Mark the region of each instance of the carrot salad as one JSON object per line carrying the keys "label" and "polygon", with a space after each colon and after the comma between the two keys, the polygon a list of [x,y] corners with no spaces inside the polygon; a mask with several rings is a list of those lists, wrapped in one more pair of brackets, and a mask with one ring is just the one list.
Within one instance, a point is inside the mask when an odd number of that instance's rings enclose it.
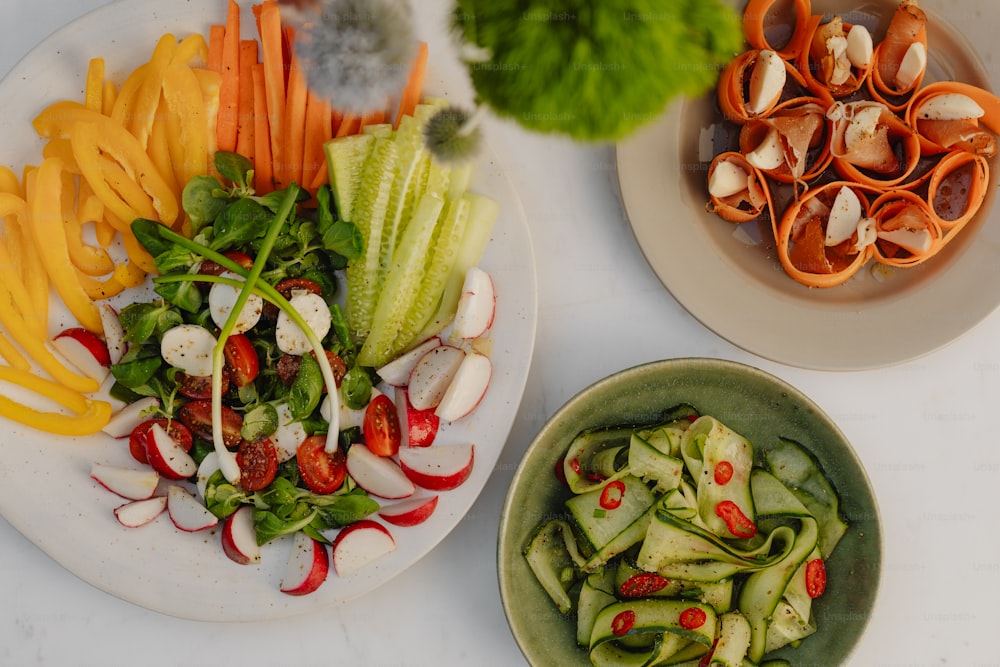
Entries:
{"label": "carrot salad", "polygon": [[812,13],[809,0],[796,0],[785,46],[772,46],[766,33],[774,0],[750,0],[744,12],[744,33],[749,47],[723,70],[717,86],[717,103],[726,120],[739,128],[739,147],[716,154],[708,168],[709,211],[732,223],[769,219],[781,267],[797,282],[810,287],[832,287],[844,283],[870,262],[898,268],[917,266],[938,254],[977,214],[985,202],[990,177],[989,159],[996,155],[1000,118],[1000,99],[986,89],[953,80],[924,84],[928,60],[927,17],[915,0],[901,0],[879,41],[863,25],[851,23],[841,16],[826,17]]}

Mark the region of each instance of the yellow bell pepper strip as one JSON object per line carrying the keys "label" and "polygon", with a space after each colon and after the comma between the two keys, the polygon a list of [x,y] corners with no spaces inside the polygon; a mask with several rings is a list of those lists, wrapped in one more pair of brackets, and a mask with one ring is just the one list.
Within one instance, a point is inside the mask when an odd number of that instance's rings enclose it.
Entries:
{"label": "yellow bell pepper strip", "polygon": [[69,257],[74,266],[90,276],[100,276],[113,272],[115,264],[106,249],[92,246],[84,241],[82,214],[90,212],[83,209],[87,202],[86,193],[77,193],[77,180],[72,171],[64,162],[63,178],[62,218]]}
{"label": "yellow bell pepper strip", "polygon": [[[37,270],[43,265],[40,252],[30,228],[30,204],[27,215],[20,230],[20,238],[19,257],[15,255],[15,261],[20,261],[21,280],[31,296],[31,301],[35,308],[36,318],[28,322],[28,326],[34,328],[41,339],[46,338],[49,309],[50,281],[46,272]],[[24,200],[27,204],[33,196],[37,172],[37,166],[27,166],[24,171],[23,184]]]}
{"label": "yellow bell pepper strip", "polygon": [[81,179],[79,186],[79,210],[78,215],[83,223],[93,223],[95,236],[99,246],[105,249],[109,249],[118,231],[107,218],[106,208],[101,200],[93,191],[85,179]]}
{"label": "yellow bell pepper strip", "polygon": [[[192,68],[198,79],[202,90],[202,107],[208,130],[208,155],[214,155],[218,146],[215,129],[217,124],[221,84],[221,76],[219,72],[201,68]],[[215,172],[213,160],[209,160],[210,174]]]}
{"label": "yellow bell pepper strip", "polygon": [[31,369],[31,364],[3,332],[0,332],[0,356],[12,367],[19,370],[28,371]]}
{"label": "yellow bell pepper strip", "polygon": [[[139,142],[121,125],[108,117],[90,110],[81,104],[64,100],[51,105],[35,118],[34,125],[37,132],[44,137],[62,136],[70,139],[77,162],[85,178],[111,212],[126,224],[137,217],[155,218],[169,225],[178,217],[179,205],[176,193],[171,189]],[[126,192],[116,192],[111,183],[117,187],[126,188]],[[118,168],[109,170],[109,163],[117,163]]]}
{"label": "yellow bell pepper strip", "polygon": [[89,61],[84,94],[84,103],[87,108],[99,112],[103,112],[104,94],[105,66],[104,58],[96,57]]}
{"label": "yellow bell pepper strip", "polygon": [[169,33],[161,36],[146,67],[145,76],[137,92],[131,112],[127,117],[128,122],[126,126],[145,151],[152,127],[154,118],[160,105],[164,71],[173,58],[177,46],[175,37]]}
{"label": "yellow bell pepper strip", "polygon": [[[25,286],[29,284],[27,274],[29,265],[37,268],[37,264],[24,265],[34,254],[28,251],[33,249],[33,240],[25,236],[25,223],[29,214],[27,203],[18,196],[10,193],[0,193],[0,218],[5,218],[5,236],[0,238],[0,281],[4,284],[19,315],[26,325],[35,335],[44,339],[47,334],[46,309],[39,310],[38,294]],[[48,289],[48,281],[43,276],[40,281]],[[32,275],[45,274],[36,270]],[[48,294],[44,299],[47,305]]]}
{"label": "yellow bell pepper strip", "polygon": [[146,149],[147,153],[159,172],[163,176],[164,180],[179,199],[182,193],[182,186],[178,183],[170,150],[171,124],[165,113],[157,113]]}
{"label": "yellow bell pepper strip", "polygon": [[63,188],[63,162],[57,158],[49,158],[44,160],[38,169],[34,195],[29,203],[31,220],[29,225],[37,245],[41,250],[42,263],[52,283],[63,302],[81,326],[96,333],[103,333],[103,327],[97,307],[79,284],[70,259],[67,241],[62,220],[62,202],[67,194]]}
{"label": "yellow bell pepper strip", "polygon": [[[13,298],[18,311],[24,316],[34,311],[31,296],[25,288],[22,278],[22,266],[20,260],[15,258],[8,248],[7,241],[4,237],[0,236],[0,281],[5,283]],[[28,214],[27,204],[18,196],[0,192],[0,217],[7,218],[5,226],[7,232],[18,231],[23,226],[23,222]]]}
{"label": "yellow bell pepper strip", "polygon": [[149,67],[148,62],[136,68],[125,80],[117,92],[110,113],[105,106],[104,113],[124,127],[128,127],[128,120],[134,112],[134,108],[139,91],[144,81]]}
{"label": "yellow bell pepper strip", "polygon": [[80,174],[80,170],[73,153],[71,142],[67,139],[59,137],[49,140],[42,149],[42,158],[57,157],[63,160],[64,168],[69,172],[76,174]]}
{"label": "yellow bell pepper strip", "polygon": [[58,383],[40,377],[30,372],[13,368],[0,366],[0,379],[22,387],[37,394],[48,397],[76,414],[71,415],[60,412],[44,411],[25,405],[5,396],[0,396],[0,415],[17,422],[39,430],[59,435],[76,436],[90,435],[99,432],[109,421],[112,409],[109,402],[89,398]]}
{"label": "yellow bell pepper strip", "polygon": [[91,393],[97,391],[99,384],[95,379],[81,375],[71,370],[49,350],[45,342],[47,338],[37,336],[26,324],[17,311],[7,285],[0,282],[0,323],[6,330],[15,343],[45,372],[57,382],[69,389],[82,393]]}
{"label": "yellow bell pepper strip", "polygon": [[169,141],[177,142],[177,146],[171,148],[171,155],[180,155],[183,159],[174,161],[175,176],[178,183],[185,184],[193,177],[206,173],[208,162],[208,125],[204,116],[202,90],[198,79],[189,65],[175,62],[169,65],[163,73],[163,94],[169,115],[178,119],[179,132],[170,136]]}
{"label": "yellow bell pepper strip", "polygon": [[171,62],[190,65],[198,59],[203,63],[207,63],[208,59],[208,45],[203,35],[199,33],[193,33],[179,41]]}
{"label": "yellow bell pepper strip", "polygon": [[141,283],[146,273],[154,273],[156,269],[154,260],[147,250],[142,246],[131,232],[122,236],[123,244],[130,261],[141,273],[136,276],[139,281],[133,283],[124,275],[117,277],[128,287],[134,287]]}
{"label": "yellow bell pepper strip", "polygon": [[70,258],[74,266],[85,274],[91,276],[103,276],[114,271],[115,263],[105,248],[88,244],[84,239],[84,219],[74,210],[70,215],[64,218],[64,226],[67,239]]}
{"label": "yellow bell pepper strip", "polygon": [[102,103],[101,112],[105,115],[110,116],[114,107],[118,95],[118,91],[113,82],[105,80],[102,91]]}
{"label": "yellow bell pepper strip", "polygon": [[0,166],[0,192],[22,196],[22,191],[21,186],[17,176],[9,167],[4,166]]}
{"label": "yellow bell pepper strip", "polygon": [[74,267],[76,273],[76,277],[81,287],[92,300],[99,300],[113,297],[125,290],[125,286],[113,275],[103,279],[94,277],[82,272]]}

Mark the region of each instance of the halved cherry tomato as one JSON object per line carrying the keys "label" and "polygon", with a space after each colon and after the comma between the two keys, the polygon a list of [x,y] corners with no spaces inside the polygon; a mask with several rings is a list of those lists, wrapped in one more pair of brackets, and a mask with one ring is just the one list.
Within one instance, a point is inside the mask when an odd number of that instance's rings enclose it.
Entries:
{"label": "halved cherry tomato", "polygon": [[[253,259],[248,255],[240,251],[231,251],[224,253],[226,257],[235,262],[248,271],[252,269],[253,265]],[[212,275],[217,276],[228,270],[213,260],[205,259],[199,267],[198,273],[205,275]]]}
{"label": "halved cherry tomato", "polygon": [[406,393],[406,424],[408,445],[412,447],[426,447],[431,445],[435,440],[440,427],[440,419],[436,412],[436,408],[416,409],[410,401]]}
{"label": "halved cherry tomato", "polygon": [[[209,442],[213,442],[212,415],[212,400],[195,400],[184,405],[178,412],[178,419],[191,430],[194,435]],[[243,420],[241,415],[227,406],[222,406],[222,428],[224,445],[230,449],[238,448],[242,439],[241,431]]]}
{"label": "halved cherry tomato", "polygon": [[385,394],[379,394],[370,401],[366,409],[363,421],[362,430],[365,441],[369,449],[377,455],[387,457],[398,453],[401,442],[401,428],[398,413],[392,400]]}
{"label": "halved cherry tomato", "polygon": [[[291,296],[294,291],[307,291],[323,297],[322,288],[318,283],[306,278],[296,277],[289,277],[281,280],[275,284],[275,289],[288,300]],[[263,319],[273,320],[277,318],[278,314],[278,308],[274,304],[266,303],[262,312]]]}
{"label": "halved cherry tomato", "polygon": [[236,460],[240,470],[240,486],[251,492],[260,490],[268,486],[274,479],[277,473],[278,459],[276,450],[272,442],[266,438],[256,440],[243,440],[240,444],[236,454]]}
{"label": "halved cherry tomato", "polygon": [[[283,383],[287,386],[291,386],[297,375],[300,367],[302,356],[287,353],[281,356],[276,363],[276,372]],[[329,350],[324,350],[334,376],[335,383],[339,387],[347,371],[347,365],[343,358]],[[309,353],[316,359],[315,351]],[[324,383],[323,392],[327,389]]]}
{"label": "halved cherry tomato", "polygon": [[[210,399],[212,395],[212,376],[194,376],[181,372],[177,372],[176,378],[179,393],[187,398],[196,399]],[[223,374],[222,381],[222,392],[224,393],[228,391],[229,380],[227,376]]]}
{"label": "halved cherry tomato", "polygon": [[151,418],[142,422],[133,429],[129,436],[129,450],[132,457],[141,463],[148,463],[148,458],[146,452],[146,441],[149,436],[151,427],[155,424],[162,426],[173,439],[186,451],[190,451],[193,444],[193,436],[191,431],[182,423],[176,420],[169,420],[165,418]]}
{"label": "halved cherry tomato", "polygon": [[249,337],[241,333],[228,336],[223,349],[226,374],[238,388],[246,386],[255,380],[259,372],[259,360],[255,349]]}
{"label": "halved cherry tomato", "polygon": [[296,457],[299,470],[303,481],[310,490],[318,494],[327,494],[332,493],[341,487],[346,477],[346,458],[343,451],[339,448],[330,453],[325,452],[326,437],[322,435],[314,435],[306,438],[297,448]]}

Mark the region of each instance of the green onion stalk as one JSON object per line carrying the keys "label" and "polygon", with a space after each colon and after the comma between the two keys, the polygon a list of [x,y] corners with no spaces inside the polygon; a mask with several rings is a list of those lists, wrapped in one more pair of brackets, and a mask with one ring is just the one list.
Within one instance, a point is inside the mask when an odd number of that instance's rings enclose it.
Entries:
{"label": "green onion stalk", "polygon": [[[321,341],[295,308],[272,285],[258,281],[268,257],[297,198],[299,187],[293,184],[288,190],[269,226],[253,265],[249,271],[227,257],[203,246],[163,226],[158,229],[161,237],[215,262],[224,268],[243,277],[243,281],[212,280],[212,276],[198,276],[198,280],[213,282],[228,282],[235,287],[240,287],[240,292],[232,310],[222,328],[213,352],[212,407],[213,440],[223,474],[230,483],[238,484],[240,472],[234,456],[224,446],[222,430],[222,376],[225,343],[250,295],[256,293],[282,310],[302,330],[316,355],[332,403],[329,418],[329,425],[325,450],[332,453],[339,445],[339,411],[336,381]],[[155,282],[170,282],[193,279],[186,276],[160,276]]]}

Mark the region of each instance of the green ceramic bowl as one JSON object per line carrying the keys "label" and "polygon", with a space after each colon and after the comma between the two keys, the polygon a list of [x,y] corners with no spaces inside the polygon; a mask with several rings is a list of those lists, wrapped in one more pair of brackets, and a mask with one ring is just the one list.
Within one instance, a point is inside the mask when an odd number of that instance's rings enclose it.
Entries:
{"label": "green ceramic bowl", "polygon": [[528,662],[539,667],[589,665],[588,654],[575,643],[575,619],[560,616],[523,559],[523,550],[534,530],[546,517],[560,512],[568,491],[554,476],[554,468],[575,435],[586,428],[654,422],[662,411],[684,401],[693,405],[703,414],[712,414],[753,442],[765,442],[780,435],[794,439],[811,450],[841,495],[841,512],[851,526],[827,563],[828,583],[824,595],[813,604],[818,631],[795,648],[787,647],[770,655],[789,659],[793,664],[832,665],[845,663],[864,631],[873,608],[878,587],[882,555],[880,519],[874,494],[865,471],[851,446],[834,422],[813,402],[789,384],[761,370],[735,362],[697,358],[660,361],[638,366],[605,378],[576,395],[547,422],[527,450],[515,474],[504,504],[499,530],[498,569],[501,598],[511,631]]}

